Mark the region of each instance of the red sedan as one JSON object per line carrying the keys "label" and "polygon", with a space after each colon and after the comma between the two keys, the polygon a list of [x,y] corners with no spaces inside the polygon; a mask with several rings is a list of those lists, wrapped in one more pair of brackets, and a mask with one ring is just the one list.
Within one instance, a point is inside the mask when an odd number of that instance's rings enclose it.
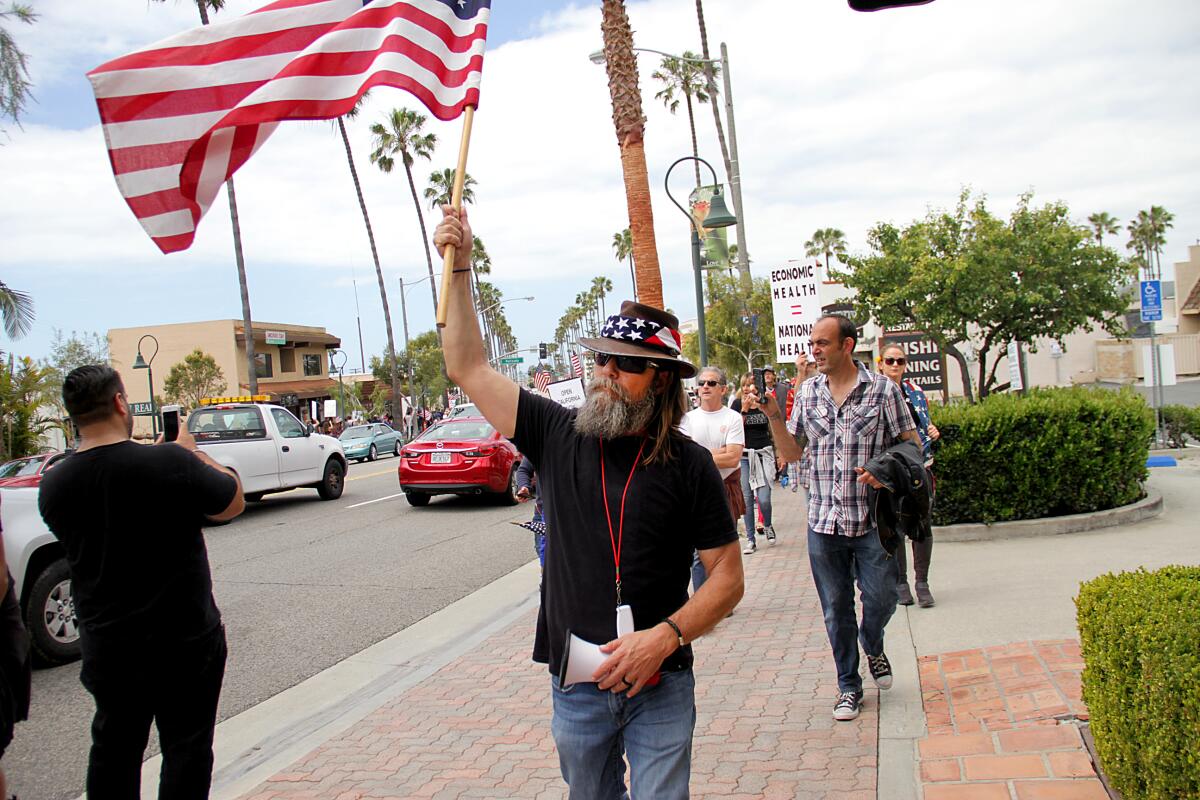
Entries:
{"label": "red sedan", "polygon": [[0,486],[9,488],[24,487],[39,487],[42,475],[49,468],[71,453],[69,452],[48,453],[7,462],[0,466]]}
{"label": "red sedan", "polygon": [[419,507],[426,506],[434,494],[492,495],[505,504],[516,504],[516,472],[521,460],[517,448],[481,417],[458,417],[433,426],[402,448],[398,469],[399,483],[410,505]]}

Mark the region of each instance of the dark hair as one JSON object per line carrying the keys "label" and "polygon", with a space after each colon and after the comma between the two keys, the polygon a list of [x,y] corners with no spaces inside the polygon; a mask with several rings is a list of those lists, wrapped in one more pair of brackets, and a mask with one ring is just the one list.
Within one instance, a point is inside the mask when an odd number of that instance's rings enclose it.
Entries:
{"label": "dark hair", "polygon": [[116,370],[106,365],[86,365],[72,370],[64,379],[62,393],[64,405],[69,415],[77,424],[84,425],[99,421],[114,413],[110,404],[113,397],[124,392],[123,382]]}
{"label": "dark hair", "polygon": [[656,412],[648,426],[649,437],[652,445],[649,453],[644,456],[644,464],[651,464],[656,462],[667,463],[674,457],[671,440],[673,436],[682,436],[678,429],[687,407],[682,380],[675,369],[663,369],[671,374],[663,393],[658,398]]}
{"label": "dark hair", "polygon": [[826,314],[817,319],[817,323],[830,319],[837,321],[839,332],[839,341],[848,338],[853,340],[857,347],[858,337],[858,329],[854,322],[846,316],[839,314]]}

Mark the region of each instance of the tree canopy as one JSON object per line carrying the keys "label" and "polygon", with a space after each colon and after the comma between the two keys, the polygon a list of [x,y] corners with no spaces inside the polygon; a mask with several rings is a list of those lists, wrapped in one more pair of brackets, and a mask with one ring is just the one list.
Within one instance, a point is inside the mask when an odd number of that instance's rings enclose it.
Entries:
{"label": "tree canopy", "polygon": [[227,383],[223,372],[213,356],[197,349],[170,368],[164,383],[165,396],[168,401],[192,409],[199,407],[201,398],[211,396],[220,395],[227,390]]}
{"label": "tree canopy", "polygon": [[[721,366],[730,376],[739,376],[753,366],[761,366],[775,363],[775,343],[770,285],[769,278],[757,278],[752,281],[752,290],[748,301],[744,301],[739,277],[730,276],[721,272],[710,272],[708,280],[708,304],[705,311],[706,330],[708,349],[708,365]],[[699,362],[698,335],[690,334],[684,337],[683,356],[698,366],[705,366]]]}
{"label": "tree canopy", "polygon": [[1057,201],[1034,208],[1030,192],[1022,196],[1007,222],[990,213],[983,195],[971,201],[969,190],[963,190],[954,211],[931,209],[925,217],[901,229],[890,223],[879,223],[867,233],[871,253],[864,257],[845,257],[851,271],[835,275],[857,291],[858,310],[871,316],[885,329],[907,323],[927,333],[962,369],[965,396],[973,397],[965,355],[972,350],[977,354],[977,384],[980,397],[1009,387],[996,378],[997,367],[1010,341],[1031,343],[1040,338],[1051,338],[1063,346],[1066,335],[1099,325],[1114,336],[1123,333],[1122,315],[1128,303],[1121,292],[1130,275],[1130,268],[1113,249],[1099,245],[1087,226],[1073,222],[1066,204]]}

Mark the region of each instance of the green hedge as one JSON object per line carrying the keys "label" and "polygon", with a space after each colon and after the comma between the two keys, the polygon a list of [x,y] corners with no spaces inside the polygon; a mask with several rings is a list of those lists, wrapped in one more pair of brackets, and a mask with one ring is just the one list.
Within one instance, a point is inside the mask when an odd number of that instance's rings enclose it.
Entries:
{"label": "green hedge", "polygon": [[1103,769],[1113,785],[1128,800],[1171,800],[1200,797],[1200,567],[1170,566],[1152,573],[1144,571],[1105,575],[1083,584],[1076,605],[1084,661],[1083,698],[1090,712],[1090,726]]}
{"label": "green hedge", "polygon": [[1177,448],[1184,448],[1189,436],[1192,440],[1200,441],[1200,408],[1195,408],[1179,405],[1165,405],[1160,410],[1162,422],[1165,430],[1168,445]]}
{"label": "green hedge", "polygon": [[1141,397],[1129,389],[1115,392],[1096,388],[1079,387],[1066,389],[1038,389],[1025,396],[1011,394],[993,395],[976,405],[933,406],[933,421],[942,433],[943,443],[935,453],[934,473],[938,484],[933,523],[941,525],[963,522],[992,522],[1064,515],[1118,507],[1135,501],[1143,495],[1142,482],[1147,478],[1146,459],[1154,425],[1153,414]]}

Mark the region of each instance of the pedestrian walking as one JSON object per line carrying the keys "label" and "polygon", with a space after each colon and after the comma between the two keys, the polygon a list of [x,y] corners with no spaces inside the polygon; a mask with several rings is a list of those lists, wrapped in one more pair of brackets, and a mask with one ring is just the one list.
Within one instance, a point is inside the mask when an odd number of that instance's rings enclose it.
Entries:
{"label": "pedestrian walking", "polygon": [[[13,580],[7,566],[2,531],[0,530],[0,616],[0,761],[13,739],[15,724],[28,718],[31,695],[31,653],[29,637],[22,620],[21,612],[13,586]],[[0,797],[5,800],[9,797],[4,769],[0,764]]]}
{"label": "pedestrian walking", "polygon": [[210,569],[201,527],[205,522],[230,520],[243,511],[244,498],[238,477],[203,453],[183,425],[176,442],[144,446],[130,440],[134,420],[120,375],[108,366],[77,367],[66,376],[62,390],[64,406],[81,433],[81,447],[42,478],[38,507],[49,529],[63,545],[70,572],[82,654],[81,682],[96,700],[85,789],[89,797],[122,800],[140,797],[141,768],[152,721],[157,725],[163,760],[158,793],[161,798],[207,798],[213,765],[212,741],[227,652],[224,629],[213,597]]}
{"label": "pedestrian walking", "polygon": [[[866,654],[869,669],[877,688],[887,690],[894,680],[884,648],[884,629],[896,609],[896,567],[871,523],[867,489],[884,487],[863,465],[903,438],[919,444],[918,436],[898,385],[870,371],[853,359],[858,333],[852,321],[840,315],[825,315],[816,322],[811,333],[812,352],[819,374],[803,384],[793,407],[793,420],[810,452],[809,471],[808,536],[809,561],[837,668],[839,691],[832,716],[841,722],[858,717],[863,699],[862,679],[859,673],[859,640]],[[799,436],[790,436],[777,403],[769,397],[762,402],[784,460],[798,460],[802,453]],[[857,620],[853,588],[857,578],[863,604],[862,621]]]}
{"label": "pedestrian walking", "polygon": [[[699,371],[696,384],[699,406],[685,414],[680,425],[680,432],[709,451],[724,483],[724,489],[730,513],[735,525],[746,512],[746,505],[741,488],[740,465],[745,439],[741,415],[723,404],[728,384],[724,370],[714,366],[706,366]],[[692,572],[694,589],[698,590],[707,577],[701,557],[696,553],[693,558]],[[747,528],[747,534],[752,542],[754,528],[751,520]]]}
{"label": "pedestrian walking", "polygon": [[[880,372],[899,386],[903,391],[911,413],[916,422],[926,466],[932,476],[933,442],[940,439],[940,432],[931,421],[928,400],[923,390],[913,382],[903,378],[907,365],[906,352],[900,344],[890,343],[881,348],[879,363]],[[916,601],[921,608],[933,607],[936,603],[929,586],[928,578],[933,546],[932,534],[920,540],[912,540],[913,568],[915,581]],[[908,583],[906,549],[902,540],[895,554],[898,573],[897,593],[899,604],[908,606],[914,603],[913,592]]]}
{"label": "pedestrian walking", "polygon": [[[682,378],[694,375],[694,367],[680,357],[681,338],[675,316],[628,300],[605,323],[599,336],[578,342],[594,354],[595,371],[583,407],[575,411],[522,389],[488,364],[472,304],[469,277],[472,236],[466,213],[443,205],[444,216],[434,235],[435,245],[457,247],[448,294],[443,350],[449,377],[473,397],[482,413],[502,434],[511,438],[537,469],[550,530],[533,658],[550,666],[553,713],[552,726],[562,773],[572,800],[633,797],[675,800],[688,797],[692,739],[696,717],[691,642],[713,628],[736,604],[744,591],[736,534],[722,494],[721,478],[709,453],[677,432],[684,409]],[[569,633],[602,645],[606,657],[592,675],[596,683],[563,684]],[[698,549],[710,576],[703,588],[688,598],[688,566],[693,549]],[[616,619],[629,607],[635,631],[616,637]],[[631,767],[629,789],[625,780],[625,758]]]}
{"label": "pedestrian walking", "polygon": [[516,496],[519,502],[524,503],[532,500],[534,504],[533,516],[529,522],[521,525],[534,532],[534,549],[540,564],[544,569],[545,561],[545,548],[547,529],[545,518],[543,502],[538,491],[538,484],[536,470],[528,457],[523,457],[517,470],[517,484],[518,488]]}
{"label": "pedestrian walking", "polygon": [[[756,535],[761,533],[769,544],[775,544],[776,533],[773,527],[771,495],[773,478],[776,470],[776,462],[769,421],[760,405],[752,373],[746,375],[742,380],[739,397],[732,402],[730,408],[741,414],[745,436],[745,443],[740,462],[740,482],[746,508],[744,518],[747,534],[747,542],[742,554],[753,554],[757,550]],[[760,530],[756,524],[754,509],[756,499],[764,522]]]}

